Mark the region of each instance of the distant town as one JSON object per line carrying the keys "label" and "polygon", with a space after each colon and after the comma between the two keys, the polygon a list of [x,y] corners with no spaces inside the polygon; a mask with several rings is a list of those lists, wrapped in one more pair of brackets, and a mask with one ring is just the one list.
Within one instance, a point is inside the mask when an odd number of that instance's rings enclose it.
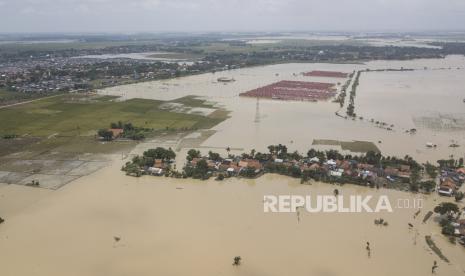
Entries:
{"label": "distant town", "polygon": [[[295,62],[321,62],[338,63],[361,62],[371,60],[404,60],[422,58],[439,58],[452,54],[465,54],[465,43],[457,42],[430,42],[431,47],[408,47],[374,46],[363,44],[333,44],[324,45],[304,44],[293,46],[282,44],[259,46],[254,46],[234,37],[226,41],[222,38],[214,37],[207,37],[201,40],[190,37],[177,36],[168,38],[132,41],[130,37],[121,41],[119,37],[112,39],[82,37],[77,41],[59,44],[48,44],[38,43],[30,45],[16,45],[7,41],[0,45],[0,105],[5,105],[24,100],[60,93],[86,91],[124,84],[150,80],[165,79],[208,72],[213,72],[260,65]],[[140,54],[132,57],[133,52]]]}

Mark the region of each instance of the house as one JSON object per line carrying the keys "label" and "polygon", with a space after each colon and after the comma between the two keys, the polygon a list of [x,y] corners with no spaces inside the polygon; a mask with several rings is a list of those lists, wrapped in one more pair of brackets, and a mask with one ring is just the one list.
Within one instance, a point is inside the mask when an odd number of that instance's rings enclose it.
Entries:
{"label": "house", "polygon": [[161,168],[149,167],[147,171],[152,175],[157,175],[159,176],[163,174],[163,169]]}
{"label": "house", "polygon": [[311,157],[313,158],[309,159],[309,162],[312,163],[319,163],[320,161],[321,160],[317,157]]}
{"label": "house", "polygon": [[362,163],[358,164],[357,163],[357,167],[358,169],[367,170],[372,169],[374,166],[370,164]]}
{"label": "house", "polygon": [[336,166],[337,165],[336,161],[335,161],[331,159],[325,162],[325,163],[330,166]]}
{"label": "house", "polygon": [[207,165],[210,170],[217,170],[219,167],[219,163],[218,165],[215,161],[211,160],[207,160]]}
{"label": "house", "polygon": [[444,196],[449,196],[449,197],[453,195],[453,191],[452,189],[445,186],[444,187],[440,187],[438,190],[438,194]]}
{"label": "house", "polygon": [[407,171],[409,172],[405,171],[399,171],[398,176],[402,178],[410,178],[411,176],[411,172]]}
{"label": "house", "polygon": [[347,160],[343,160],[340,166],[340,168],[341,168],[345,170],[349,170],[351,167],[351,163]]}
{"label": "house", "polygon": [[410,172],[410,166],[408,165],[400,165],[400,171],[403,172]]}
{"label": "house", "polygon": [[165,169],[167,166],[167,164],[161,159],[155,159],[154,162],[153,167],[156,168],[161,169]]}
{"label": "house", "polygon": [[261,170],[262,168],[262,166],[258,160],[252,159],[246,159],[239,161],[238,166],[242,168],[250,167],[255,169],[257,170]]}
{"label": "house", "polygon": [[311,164],[308,168],[308,170],[315,171],[319,170],[320,169],[320,165],[318,163],[315,163]]}
{"label": "house", "polygon": [[124,130],[120,128],[112,128],[108,130],[112,132],[112,135],[114,139],[118,138],[123,134]]}
{"label": "house", "polygon": [[191,165],[195,167],[200,160],[202,160],[202,158],[193,158],[190,162]]}
{"label": "house", "polygon": [[399,174],[399,170],[393,167],[389,166],[387,166],[384,170],[384,174],[388,176],[398,176]]}
{"label": "house", "polygon": [[465,168],[460,168],[455,171],[460,174],[465,175]]}
{"label": "house", "polygon": [[444,187],[445,188],[451,189],[453,193],[454,192],[457,190],[457,186],[455,182],[450,178],[446,178],[444,179],[443,180],[440,185],[440,188]]}
{"label": "house", "polygon": [[238,166],[242,168],[244,168],[248,167],[248,162],[244,160],[242,160],[238,162]]}

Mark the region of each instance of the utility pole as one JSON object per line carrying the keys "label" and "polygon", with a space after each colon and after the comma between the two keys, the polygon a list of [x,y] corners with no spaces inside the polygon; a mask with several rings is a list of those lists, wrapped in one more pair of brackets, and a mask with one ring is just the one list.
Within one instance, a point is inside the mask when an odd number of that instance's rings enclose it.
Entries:
{"label": "utility pole", "polygon": [[256,108],[255,120],[254,121],[255,123],[259,123],[260,121],[259,103],[259,97],[257,97]]}

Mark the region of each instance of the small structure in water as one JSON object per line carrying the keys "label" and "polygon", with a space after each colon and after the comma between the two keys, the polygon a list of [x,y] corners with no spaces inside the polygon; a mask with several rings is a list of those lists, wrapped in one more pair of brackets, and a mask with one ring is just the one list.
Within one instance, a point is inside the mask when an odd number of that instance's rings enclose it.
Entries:
{"label": "small structure in water", "polygon": [[427,142],[426,145],[426,147],[431,148],[436,148],[437,146],[438,145],[431,143],[433,142]]}
{"label": "small structure in water", "polygon": [[216,81],[224,83],[234,82],[236,80],[233,78],[224,77],[220,77],[216,79],[218,80]]}

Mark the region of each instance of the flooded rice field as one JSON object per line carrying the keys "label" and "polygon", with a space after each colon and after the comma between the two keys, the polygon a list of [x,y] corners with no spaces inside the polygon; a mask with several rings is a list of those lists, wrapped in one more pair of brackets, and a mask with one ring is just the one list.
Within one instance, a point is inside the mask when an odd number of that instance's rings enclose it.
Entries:
{"label": "flooded rice field", "polygon": [[[422,161],[446,158],[451,155],[462,156],[465,152],[465,132],[462,124],[465,112],[465,77],[465,59],[461,56],[449,56],[444,59],[432,59],[405,61],[375,61],[362,64],[282,64],[204,74],[163,81],[158,81],[114,87],[100,91],[101,94],[121,96],[123,99],[140,98],[171,100],[189,95],[195,95],[216,103],[231,111],[231,118],[215,127],[216,133],[207,139],[201,146],[213,148],[236,148],[266,150],[267,145],[277,143],[286,144],[290,149],[306,152],[315,139],[329,139],[343,141],[364,141],[373,142],[385,154],[401,156],[408,154]],[[413,71],[383,72],[362,72],[355,100],[355,112],[364,119],[351,120],[335,116],[335,112],[339,110],[339,104],[331,101],[315,102],[284,101],[239,97],[240,93],[283,80],[322,82],[333,82],[339,89],[346,80],[339,78],[332,78],[304,76],[300,73],[315,70],[326,70],[350,73],[355,70],[396,69],[417,69]],[[382,121],[394,126],[392,131],[388,131],[369,122],[370,119]],[[235,79],[233,82],[223,83],[216,80],[221,77]],[[416,128],[418,132],[414,135],[406,134],[405,129]],[[425,145],[430,142],[438,145],[436,149],[428,149]],[[452,142],[461,146],[454,148],[449,147]],[[345,114],[345,105],[339,113]]]}

